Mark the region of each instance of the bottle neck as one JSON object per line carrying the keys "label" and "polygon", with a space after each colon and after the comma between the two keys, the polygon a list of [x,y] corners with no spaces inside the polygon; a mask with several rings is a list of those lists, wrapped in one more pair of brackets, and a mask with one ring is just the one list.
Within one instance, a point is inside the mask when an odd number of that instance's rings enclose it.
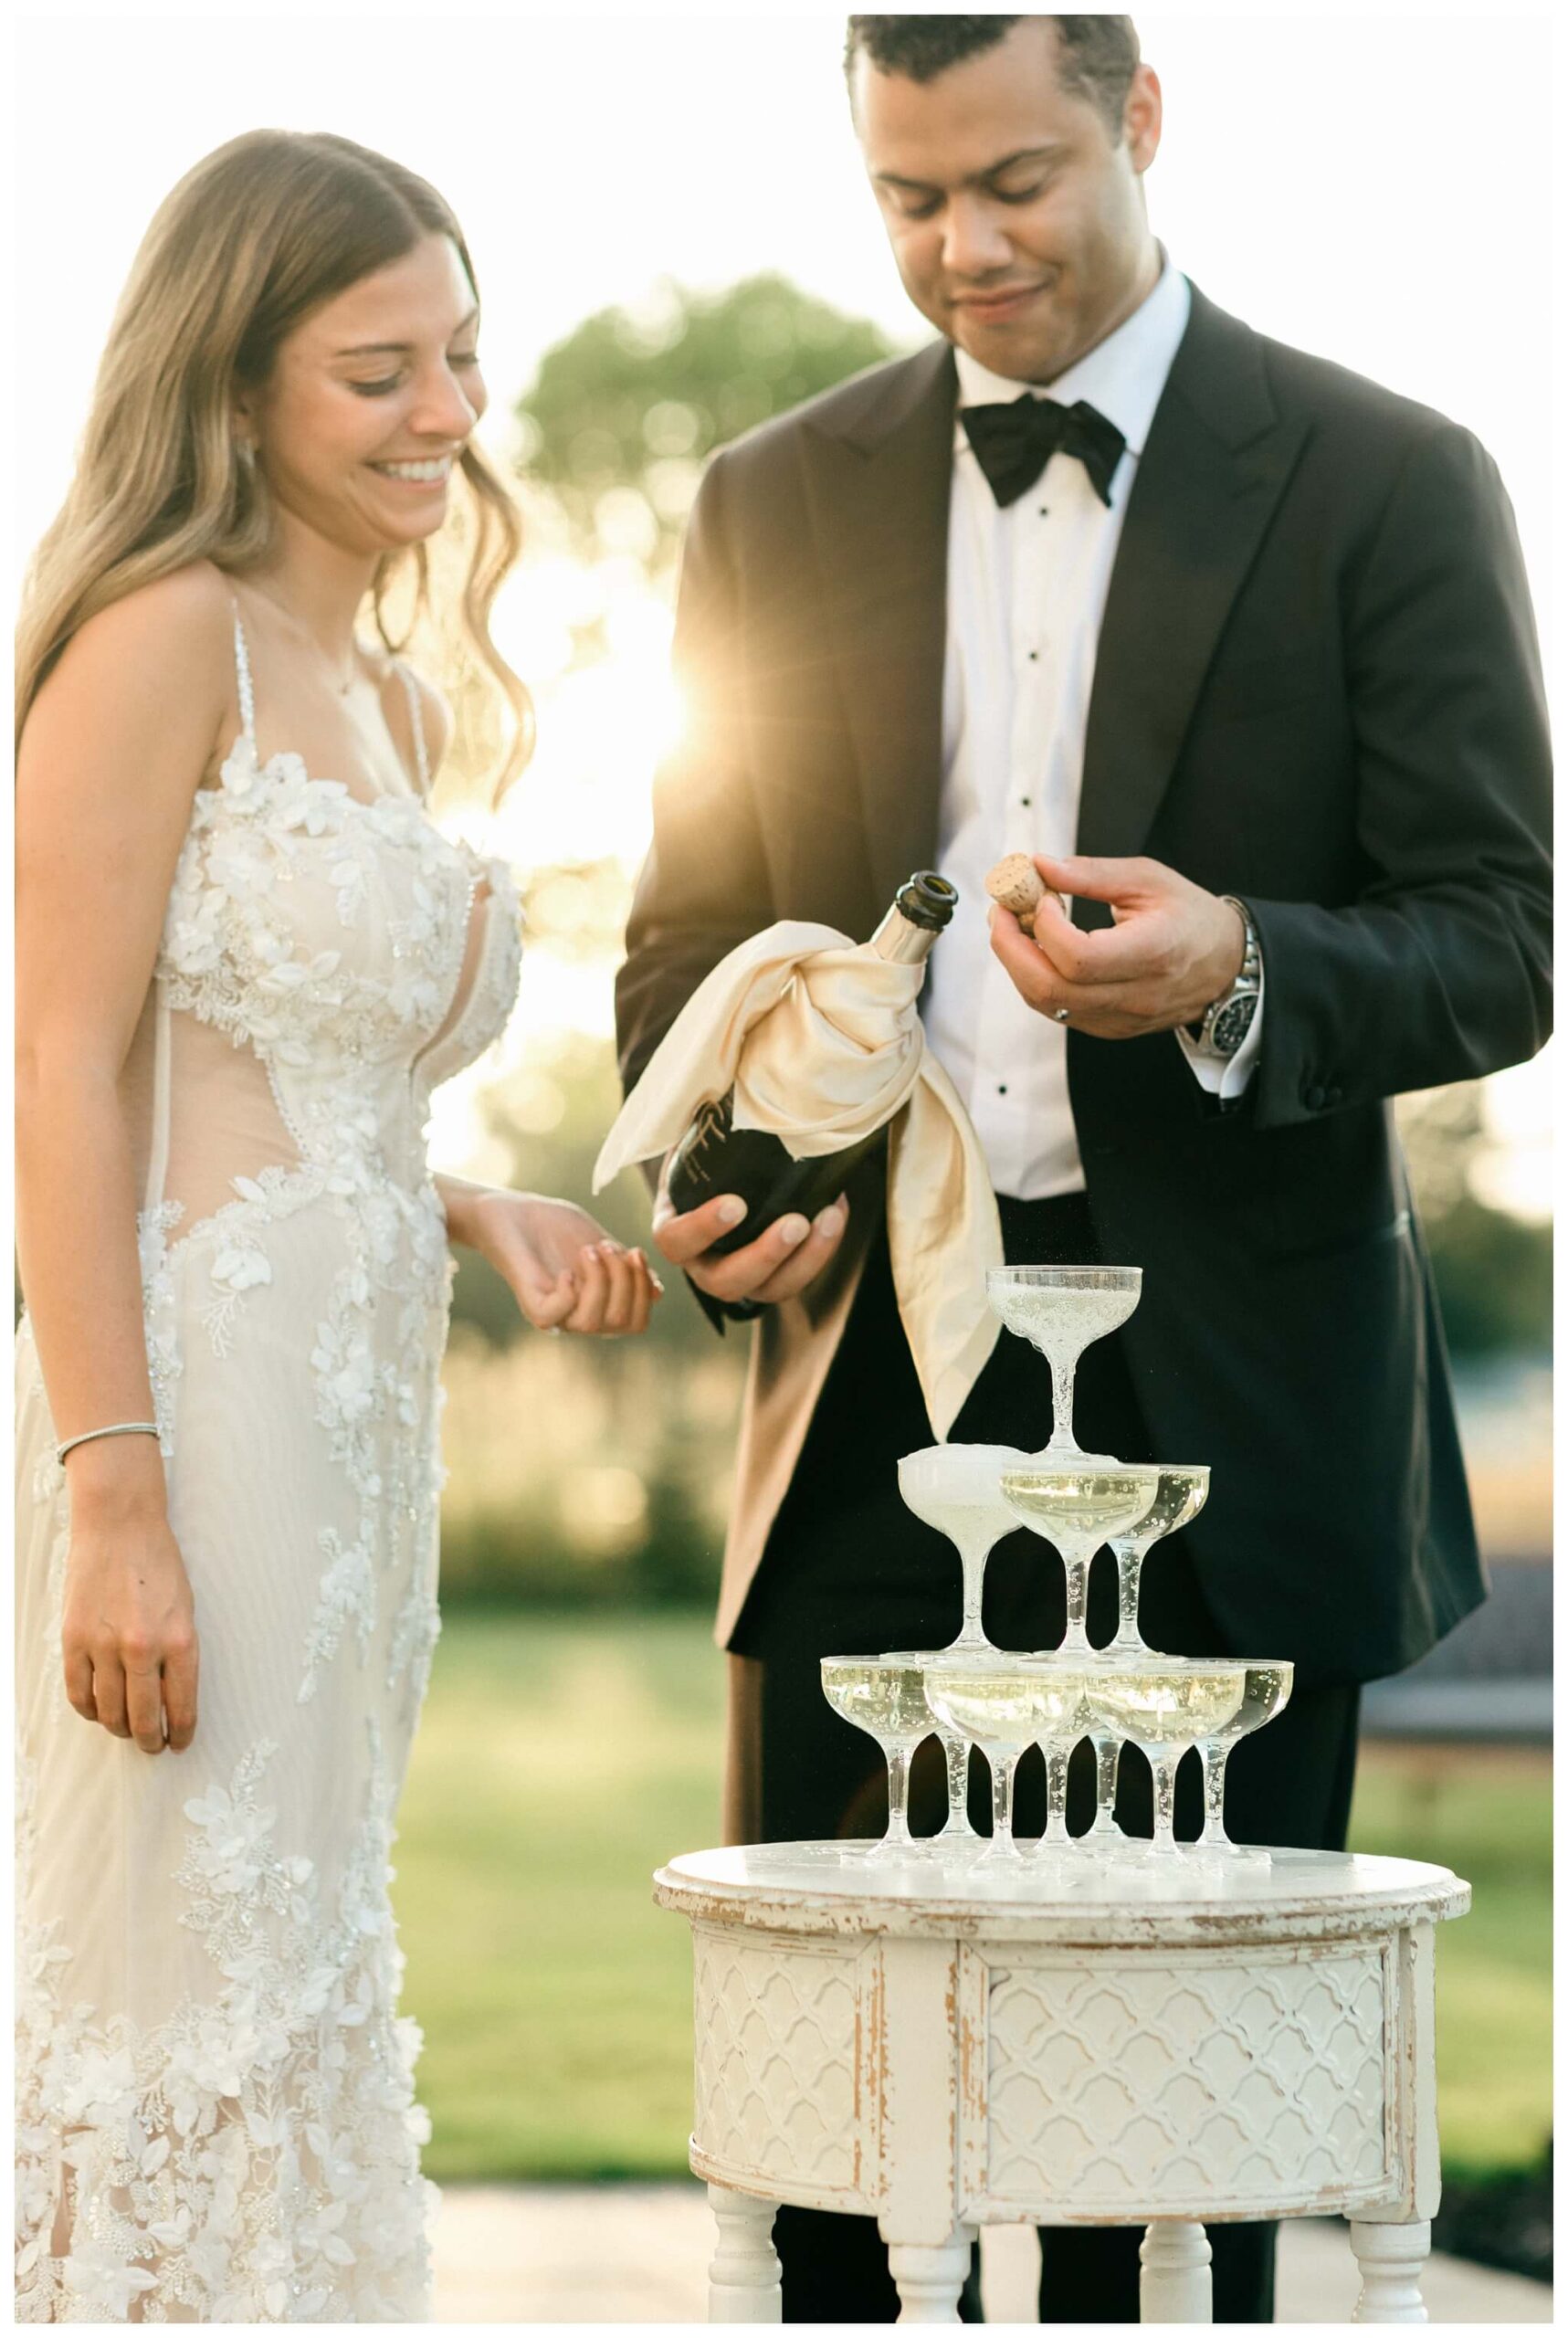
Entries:
{"label": "bottle neck", "polygon": [[885,962],[906,964],[920,964],[926,959],[937,936],[938,929],[916,923],[905,917],[896,904],[888,912],[871,937],[868,948]]}

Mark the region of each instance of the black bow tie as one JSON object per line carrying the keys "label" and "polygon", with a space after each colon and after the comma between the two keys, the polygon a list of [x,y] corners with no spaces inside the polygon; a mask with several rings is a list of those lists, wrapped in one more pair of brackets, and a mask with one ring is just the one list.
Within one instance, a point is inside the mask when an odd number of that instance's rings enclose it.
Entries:
{"label": "black bow tie", "polygon": [[1110,481],[1126,444],[1123,434],[1093,406],[1081,400],[1069,408],[1047,398],[1026,395],[1013,402],[961,408],[960,419],[998,505],[1005,509],[1026,493],[1040,477],[1051,456],[1059,450],[1080,458],[1097,494],[1109,508]]}

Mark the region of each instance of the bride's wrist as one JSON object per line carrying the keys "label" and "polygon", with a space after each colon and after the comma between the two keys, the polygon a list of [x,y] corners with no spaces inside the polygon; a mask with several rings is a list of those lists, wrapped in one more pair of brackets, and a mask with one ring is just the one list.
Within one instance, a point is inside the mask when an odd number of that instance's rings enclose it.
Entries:
{"label": "bride's wrist", "polygon": [[163,1518],[167,1511],[167,1484],[160,1445],[153,1437],[141,1435],[92,1440],[76,1447],[67,1457],[64,1465],[72,1517],[79,1522],[104,1523]]}
{"label": "bride's wrist", "polygon": [[498,1198],[498,1190],[466,1179],[440,1176],[437,1181],[445,1216],[448,1241],[482,1251],[487,1215],[485,1206]]}

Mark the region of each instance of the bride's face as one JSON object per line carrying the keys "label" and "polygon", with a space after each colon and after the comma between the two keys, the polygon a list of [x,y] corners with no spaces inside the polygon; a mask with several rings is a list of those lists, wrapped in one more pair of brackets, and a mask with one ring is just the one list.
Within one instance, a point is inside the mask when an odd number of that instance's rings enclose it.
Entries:
{"label": "bride's face", "polygon": [[252,433],[269,490],[286,511],[333,546],[358,554],[379,555],[433,535],[446,519],[451,469],[488,399],[477,357],[478,308],[459,255],[448,237],[431,235],[399,260],[359,281],[312,312],[281,344],[266,386],[243,401],[240,427]]}

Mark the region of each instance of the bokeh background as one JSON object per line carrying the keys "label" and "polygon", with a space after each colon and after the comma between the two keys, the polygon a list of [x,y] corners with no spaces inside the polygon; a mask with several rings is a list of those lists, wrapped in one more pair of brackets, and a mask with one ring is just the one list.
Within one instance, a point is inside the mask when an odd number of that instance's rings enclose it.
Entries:
{"label": "bokeh background", "polygon": [[[481,278],[488,442],[520,475],[530,548],[496,608],[496,638],[535,695],[538,753],[497,815],[477,783],[495,742],[486,694],[436,633],[422,647],[460,713],[438,815],[516,864],[530,935],[520,1012],[496,1051],[437,1101],[437,1165],[586,1200],[592,1160],[616,1107],[611,989],[658,758],[682,720],[667,666],[681,529],[707,454],[737,433],[926,333],[903,298],[858,166],[837,67],[843,19],[831,14],[323,16],[286,8],[268,15],[28,16],[18,24],[16,569],[58,500],[109,314],[142,226],[170,184],[205,150],[258,123],[335,130],[389,151],[435,180],[462,217]],[[744,1350],[712,1337],[677,1280],[648,1339],[632,1347],[540,1340],[521,1327],[506,1291],[473,1259],[461,1264],[447,1372],[445,1632],[402,1822],[397,1893],[437,2177],[601,2178],[672,2174],[685,2165],[689,2021],[685,1932],[648,1905],[649,1869],[716,1835],[721,1662],[708,1640]],[[1166,145],[1148,182],[1152,218],[1177,265],[1253,324],[1376,377],[1469,424],[1497,458],[1516,505],[1543,632],[1552,625],[1550,151],[1528,129],[1552,51],[1546,16],[1155,13],[1138,20],[1167,94]],[[1460,1388],[1467,1453],[1498,1596],[1421,1674],[1373,1699],[1353,1830],[1359,1847],[1443,1860],[1473,1880],[1476,1911],[1442,1941],[1440,2029],[1448,2245],[1540,2271],[1549,2266],[1549,1888],[1551,1048],[1533,1065],[1401,1104]],[[600,1206],[617,1235],[644,1238],[647,1202],[630,1176]]]}

